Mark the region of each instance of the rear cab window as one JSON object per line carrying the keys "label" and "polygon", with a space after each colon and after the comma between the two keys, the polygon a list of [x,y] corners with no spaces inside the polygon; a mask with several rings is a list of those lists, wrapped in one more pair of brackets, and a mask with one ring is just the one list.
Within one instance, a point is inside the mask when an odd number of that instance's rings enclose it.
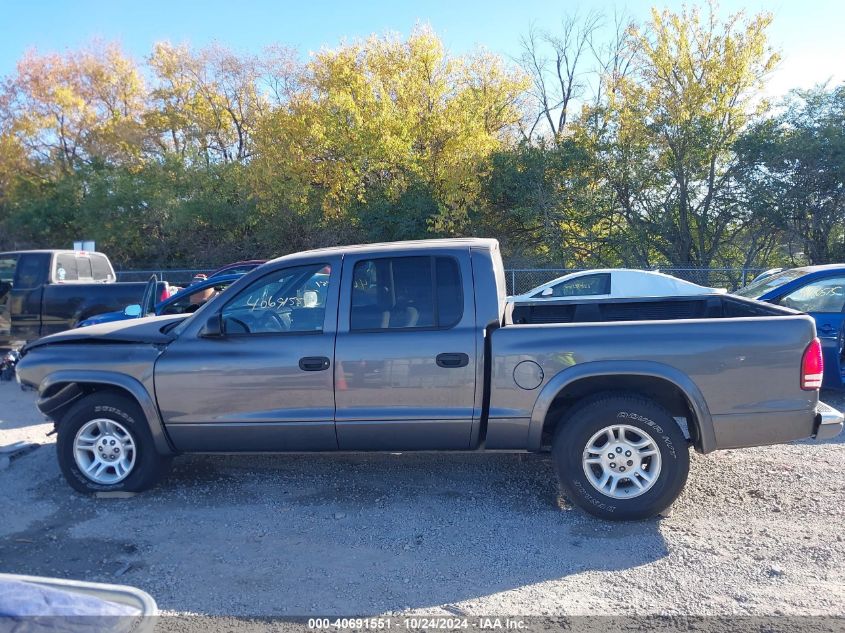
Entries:
{"label": "rear cab window", "polygon": [[55,260],[53,279],[58,283],[76,281],[79,279],[79,275],[76,256],[72,253],[61,253],[56,255]]}
{"label": "rear cab window", "polygon": [[115,277],[110,264],[104,255],[97,253],[68,252],[56,254],[53,269],[53,280],[57,283],[79,282],[88,283],[97,281],[102,282],[113,281]]}
{"label": "rear cab window", "polygon": [[76,262],[77,262],[78,280],[83,281],[93,281],[93,274],[92,263],[89,257],[77,257]]}
{"label": "rear cab window", "polygon": [[92,253],[90,256],[93,273],[93,277],[94,281],[100,281],[109,282],[115,280],[115,275],[111,265],[108,259],[105,255],[98,253]]}

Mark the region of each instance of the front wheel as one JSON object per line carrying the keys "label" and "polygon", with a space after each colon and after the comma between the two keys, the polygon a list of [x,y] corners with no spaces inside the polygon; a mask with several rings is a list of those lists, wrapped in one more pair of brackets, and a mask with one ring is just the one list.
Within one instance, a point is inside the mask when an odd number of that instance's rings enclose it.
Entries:
{"label": "front wheel", "polygon": [[136,402],[115,393],[102,392],[92,394],[82,399],[68,410],[58,426],[57,447],[59,466],[68,483],[79,492],[117,491],[138,492],[153,486],[170,461],[157,453],[145,416]]}
{"label": "front wheel", "polygon": [[669,507],[679,495],[685,485],[689,469],[689,456],[686,438],[669,412],[649,399],[632,395],[606,395],[588,399],[576,405],[559,424],[552,446],[554,462],[563,493],[577,506],[600,518],[615,520],[634,520],[652,517]]}

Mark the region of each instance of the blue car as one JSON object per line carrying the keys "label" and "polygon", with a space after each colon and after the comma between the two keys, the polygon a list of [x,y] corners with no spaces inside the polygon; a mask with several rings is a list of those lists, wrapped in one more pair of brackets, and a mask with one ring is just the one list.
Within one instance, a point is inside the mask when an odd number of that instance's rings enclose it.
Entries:
{"label": "blue car", "polygon": [[823,388],[843,389],[843,344],[845,337],[845,263],[787,269],[761,278],[734,293],[742,297],[751,298],[791,308],[808,314],[814,318],[818,336],[822,343],[824,362]]}
{"label": "blue car", "polygon": [[[242,274],[234,274],[232,275],[222,275],[196,283],[180,291],[176,294],[156,304],[154,308],[155,315],[166,315],[191,313],[213,296],[225,289],[232,283],[244,275]],[[120,311],[104,313],[92,316],[79,323],[76,327],[83,327],[98,324],[142,317],[140,304],[133,304]]]}

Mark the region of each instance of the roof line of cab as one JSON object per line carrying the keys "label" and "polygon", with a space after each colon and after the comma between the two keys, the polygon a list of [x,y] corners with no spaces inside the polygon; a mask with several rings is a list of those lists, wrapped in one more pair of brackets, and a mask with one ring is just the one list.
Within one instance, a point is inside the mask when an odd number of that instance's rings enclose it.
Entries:
{"label": "roof line of cab", "polygon": [[493,249],[498,248],[498,240],[491,238],[442,238],[440,239],[414,240],[395,242],[389,242],[328,247],[292,253],[270,260],[266,263],[274,263],[290,259],[315,256],[319,255],[332,256],[354,253],[359,254],[375,253],[383,251],[394,251],[419,248],[428,249],[446,249],[460,247],[481,247]]}

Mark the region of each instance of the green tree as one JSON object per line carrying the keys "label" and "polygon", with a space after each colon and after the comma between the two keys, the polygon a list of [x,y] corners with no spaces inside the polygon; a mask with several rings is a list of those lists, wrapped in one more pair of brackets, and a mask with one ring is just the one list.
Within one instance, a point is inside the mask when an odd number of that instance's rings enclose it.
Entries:
{"label": "green tree", "polygon": [[80,165],[96,160],[129,164],[138,160],[143,144],[144,83],[139,69],[117,46],[98,45],[62,56],[55,54],[40,55],[34,51],[28,52],[18,63],[16,76],[7,82],[2,101],[7,130],[15,136],[31,158],[67,174]]}
{"label": "green tree", "polygon": [[604,212],[612,205],[604,190],[596,186],[592,175],[593,167],[589,151],[572,138],[548,142],[541,140],[534,143],[523,142],[514,148],[508,148],[494,154],[484,187],[487,199],[483,212],[475,223],[477,231],[499,237],[505,254],[511,259],[523,260],[527,265],[548,264],[557,266],[578,267],[600,264],[609,265],[617,262],[612,245],[618,227],[614,217]]}
{"label": "green tree", "polygon": [[[318,53],[306,67],[297,82],[300,87],[286,102],[263,119],[256,136],[257,156],[252,166],[256,193],[263,210],[282,209],[295,216],[318,218],[323,225],[346,226],[348,235],[372,235],[375,226],[386,226],[391,236],[417,237],[430,231],[436,234],[459,234],[468,228],[469,216],[480,195],[480,175],[491,153],[505,144],[521,116],[516,103],[525,84],[522,76],[504,67],[497,57],[484,53],[458,58],[447,55],[439,39],[428,29],[418,29],[405,41],[392,37],[375,37]],[[371,222],[374,212],[396,216]]]}
{"label": "green tree", "polygon": [[765,13],[746,19],[740,13],[720,22],[712,6],[705,16],[696,8],[678,13],[653,11],[649,28],[631,27],[626,41],[633,60],[627,75],[606,77],[606,101],[583,115],[580,133],[591,144],[603,183],[613,192],[617,207],[628,227],[629,238],[621,248],[625,262],[647,265],[664,262],[678,265],[707,267],[713,264],[722,248],[734,239],[749,218],[734,192],[737,163],[732,147],[743,131],[766,106],[760,98],[761,83],[779,59],[767,43],[766,32],[772,17]]}
{"label": "green tree", "polygon": [[255,56],[239,56],[218,44],[195,52],[187,46],[176,46],[163,42],[156,45],[148,60],[154,79],[145,120],[159,151],[176,153],[185,158],[198,158],[206,162],[244,162],[251,157],[253,149],[252,136],[260,118],[269,106],[269,99],[262,93],[260,83],[264,72],[261,61]]}
{"label": "green tree", "polygon": [[741,183],[747,194],[747,205],[754,210],[758,225],[766,230],[768,235],[780,238],[779,244],[792,263],[827,263],[845,258],[845,86],[834,87],[820,86],[811,90],[794,92],[774,116],[753,127],[737,143],[741,167]]}

